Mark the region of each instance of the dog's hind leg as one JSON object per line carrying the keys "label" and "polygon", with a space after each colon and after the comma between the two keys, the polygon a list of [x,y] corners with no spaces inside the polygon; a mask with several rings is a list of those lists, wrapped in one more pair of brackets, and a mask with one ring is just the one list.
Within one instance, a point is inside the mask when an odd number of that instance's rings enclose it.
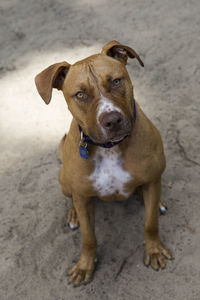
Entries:
{"label": "dog's hind leg", "polygon": [[73,204],[73,200],[72,202],[72,205],[67,215],[67,223],[70,229],[72,230],[76,230],[79,226],[79,222],[76,210]]}
{"label": "dog's hind leg", "polygon": [[58,149],[58,158],[62,163],[63,161],[63,148],[65,140],[67,136],[67,134],[65,134],[62,138],[59,144]]}
{"label": "dog's hind leg", "polygon": [[71,230],[76,230],[79,226],[79,222],[75,207],[74,207],[73,203],[72,196],[69,192],[69,191],[66,190],[66,186],[63,188],[62,186],[62,191],[65,196],[70,200],[72,201],[72,205],[67,215],[67,219],[66,221],[68,225]]}
{"label": "dog's hind leg", "polygon": [[167,209],[168,209],[166,204],[161,200],[159,204],[159,210],[161,215],[165,215],[167,211]]}
{"label": "dog's hind leg", "polygon": [[[166,204],[161,200],[160,199],[159,206],[159,211],[161,215],[165,215],[168,209]],[[144,202],[143,195],[142,187],[138,187],[136,190],[136,194],[138,195],[142,202],[143,200]]]}
{"label": "dog's hind leg", "polygon": [[76,210],[73,204],[72,195],[67,191],[66,190],[66,185],[65,188],[62,188],[63,194],[70,200],[71,198],[72,204],[72,205],[67,215],[67,223],[70,229],[72,230],[76,230],[79,226],[79,222]]}
{"label": "dog's hind leg", "polygon": [[[74,208],[72,197],[71,189],[69,185],[68,185],[64,175],[63,166],[60,170],[59,175],[59,181],[61,185],[62,191],[62,192],[66,198],[67,196],[67,198],[72,201],[72,205],[67,215],[67,220],[66,220],[68,225],[70,229],[74,230],[78,228],[79,226],[79,222],[75,207]],[[62,143],[62,140],[61,141]]]}

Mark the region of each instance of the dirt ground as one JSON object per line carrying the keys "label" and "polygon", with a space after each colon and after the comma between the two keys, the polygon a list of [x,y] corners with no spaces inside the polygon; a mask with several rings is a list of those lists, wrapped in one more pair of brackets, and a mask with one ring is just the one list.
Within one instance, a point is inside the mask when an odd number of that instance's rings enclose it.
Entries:
{"label": "dirt ground", "polygon": [[[170,0],[166,1],[152,0],[107,1],[103,0],[43,0],[0,0],[0,7],[0,158],[0,300],[7,300],[60,300],[89,299],[101,300],[173,299],[200,300],[200,294],[200,153],[200,107],[199,103],[200,85],[200,0]],[[66,273],[79,256],[81,241],[80,230],[73,232],[65,225],[65,215],[71,204],[62,195],[57,176],[60,166],[57,156],[57,146],[63,134],[69,127],[71,118],[61,93],[55,91],[50,105],[46,106],[37,93],[33,81],[35,75],[50,64],[65,60],[71,63],[99,51],[103,45],[113,38],[134,48],[141,56],[145,64],[145,68],[140,68],[136,61],[129,61],[128,69],[134,83],[136,98],[145,112],[159,129],[163,138],[167,160],[167,168],[163,176],[163,198],[168,206],[168,214],[160,217],[160,226],[161,238],[172,252],[175,260],[168,262],[166,270],[156,272],[143,266],[143,241],[144,207],[136,197],[121,203],[106,203],[96,200],[96,233],[98,241],[98,256],[100,262],[92,283],[75,289],[67,283]]]}

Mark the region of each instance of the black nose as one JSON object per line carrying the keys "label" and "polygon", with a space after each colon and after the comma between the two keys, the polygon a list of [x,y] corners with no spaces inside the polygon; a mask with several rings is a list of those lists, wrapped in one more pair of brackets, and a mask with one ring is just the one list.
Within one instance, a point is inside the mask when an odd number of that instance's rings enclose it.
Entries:
{"label": "black nose", "polygon": [[116,111],[111,111],[113,112],[105,112],[100,115],[99,120],[100,123],[103,128],[108,132],[112,132],[117,131],[122,128],[123,118],[122,114],[120,112]]}

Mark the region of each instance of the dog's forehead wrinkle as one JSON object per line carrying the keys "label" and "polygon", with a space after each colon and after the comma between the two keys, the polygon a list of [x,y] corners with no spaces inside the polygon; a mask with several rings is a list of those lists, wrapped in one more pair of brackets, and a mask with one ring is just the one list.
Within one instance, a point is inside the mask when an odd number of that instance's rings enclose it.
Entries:
{"label": "dog's forehead wrinkle", "polygon": [[100,95],[101,91],[100,93],[100,87],[98,82],[98,78],[95,74],[95,72],[93,68],[91,63],[89,64],[88,65],[89,72],[90,74],[90,78],[92,78],[92,80],[95,84],[95,85],[97,88],[99,92]]}
{"label": "dog's forehead wrinkle", "polygon": [[92,87],[93,84],[91,78],[88,66],[87,64],[81,64],[80,66],[75,64],[72,66],[71,67],[67,77],[66,78],[65,83],[66,81],[66,86],[70,91],[88,87]]}
{"label": "dog's forehead wrinkle", "polygon": [[[121,66],[115,65],[115,60],[114,62],[109,60],[105,63],[101,63],[98,58],[93,60],[89,63],[89,67],[92,75],[95,79],[96,82],[100,85],[104,82],[112,81],[114,79],[123,77],[124,72],[122,72],[123,67]],[[100,57],[101,59],[103,58],[101,57]]]}

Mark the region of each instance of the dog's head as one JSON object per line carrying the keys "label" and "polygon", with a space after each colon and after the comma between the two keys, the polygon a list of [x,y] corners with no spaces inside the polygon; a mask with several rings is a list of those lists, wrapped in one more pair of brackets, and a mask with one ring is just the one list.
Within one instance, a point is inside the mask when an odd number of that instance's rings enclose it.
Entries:
{"label": "dog's head", "polygon": [[38,91],[40,95],[47,105],[50,102],[53,88],[57,88],[58,90],[62,90],[69,109],[73,116],[81,127],[85,134],[89,136],[94,142],[103,143],[110,141],[117,141],[130,133],[133,125],[134,106],[133,87],[125,66],[128,58],[136,58],[143,67],[143,63],[138,54],[130,47],[122,45],[116,41],[111,41],[103,47],[101,53],[91,56],[72,65],[65,62],[57,63],[48,67],[36,76],[35,80]]}

